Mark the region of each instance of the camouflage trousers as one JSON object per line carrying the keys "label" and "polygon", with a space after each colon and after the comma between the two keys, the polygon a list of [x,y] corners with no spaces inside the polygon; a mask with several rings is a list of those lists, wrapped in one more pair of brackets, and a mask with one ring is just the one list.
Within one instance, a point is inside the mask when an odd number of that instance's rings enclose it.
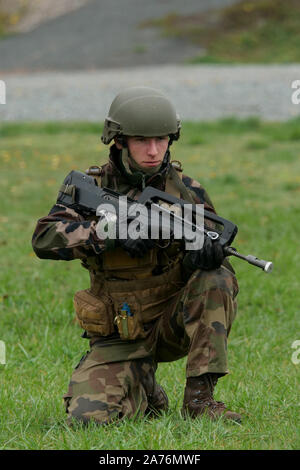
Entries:
{"label": "camouflage trousers", "polygon": [[227,356],[227,340],[237,309],[236,298],[238,286],[235,276],[224,266],[214,271],[195,271],[186,284],[171,301],[168,310],[148,328],[147,337],[141,341],[128,343],[120,340],[93,343],[90,350],[81,360],[72,375],[68,391],[64,396],[65,405],[70,417],[85,423],[92,419],[99,423],[106,423],[126,417],[132,417],[138,414],[155,414],[168,408],[167,395],[154,378],[158,362],[169,362],[187,356],[186,377],[198,376],[210,372],[223,376],[228,373]]}

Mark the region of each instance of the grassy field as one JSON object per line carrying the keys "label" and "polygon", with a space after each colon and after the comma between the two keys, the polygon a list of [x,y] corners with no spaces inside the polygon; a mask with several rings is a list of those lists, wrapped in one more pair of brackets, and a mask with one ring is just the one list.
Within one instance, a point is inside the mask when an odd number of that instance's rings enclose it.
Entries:
{"label": "grassy field", "polygon": [[292,343],[300,338],[299,262],[300,168],[300,120],[282,124],[261,122],[255,119],[240,121],[229,119],[212,123],[183,123],[182,139],[173,146],[173,158],[183,161],[185,172],[197,178],[207,189],[220,215],[235,222],[240,228],[234,246],[243,253],[252,254],[274,262],[274,272],[268,275],[240,260],[233,260],[240,286],[238,315],[229,338],[229,366],[231,373],[220,381],[216,390],[216,399],[224,401],[233,410],[242,413],[244,419],[241,425],[203,419],[182,421],[180,415],[185,379],[185,360],[159,365],[157,376],[169,395],[171,410],[160,418],[152,421],[142,418],[104,427],[68,428],[62,402],[72,370],[88,347],[87,340],[80,338],[81,330],[74,322],[72,299],[74,291],[88,287],[88,273],[81,268],[79,261],[65,262],[37,259],[32,250],[31,238],[37,219],[47,214],[56,199],[58,189],[65,175],[72,169],[83,170],[92,164],[106,161],[107,149],[99,140],[100,132],[96,124],[0,124],[0,181],[1,193],[0,238],[1,271],[0,276],[0,339],[6,344],[6,364],[0,364],[0,449],[7,449],[234,449],[299,449],[299,380],[300,364],[292,363]]}
{"label": "grassy field", "polygon": [[298,0],[243,0],[230,6],[202,13],[190,15],[180,15],[175,12],[158,19],[149,20],[143,23],[140,27],[154,26],[158,27],[164,35],[191,42],[205,49],[205,53],[189,59],[193,63],[291,63],[300,61],[300,5]]}

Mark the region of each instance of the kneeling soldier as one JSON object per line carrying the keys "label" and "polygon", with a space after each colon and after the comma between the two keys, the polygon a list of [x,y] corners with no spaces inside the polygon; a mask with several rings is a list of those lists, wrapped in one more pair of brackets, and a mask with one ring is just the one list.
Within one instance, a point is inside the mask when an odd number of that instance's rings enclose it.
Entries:
{"label": "kneeling soldier", "polygon": [[[237,281],[219,243],[206,237],[202,249],[195,251],[185,251],[181,240],[164,240],[165,243],[139,238],[115,239],[99,238],[96,228],[98,217],[89,217],[62,204],[56,203],[47,216],[38,221],[32,240],[34,250],[38,257],[62,260],[81,259],[83,267],[89,270],[91,285],[89,289],[76,292],[74,302],[78,321],[90,343],[90,350],[81,360],[72,375],[68,390],[64,397],[66,409],[70,417],[86,423],[92,419],[99,423],[106,423],[125,417],[133,417],[137,412],[154,415],[168,408],[168,399],[164,389],[154,380],[158,362],[169,362],[187,356],[186,379],[182,415],[196,417],[205,414],[214,419],[222,417],[240,422],[240,415],[228,410],[224,404],[214,400],[213,391],[218,379],[228,373],[227,360],[227,340],[236,312]],[[102,140],[105,145],[113,141],[107,163],[100,167],[92,167],[86,172],[96,179],[98,186],[109,188],[136,200],[146,186],[150,186],[195,204],[203,204],[206,210],[214,211],[213,205],[204,189],[198,182],[182,173],[181,164],[170,160],[170,145],[180,137],[180,122],[172,104],[161,92],[147,87],[133,87],[123,91],[114,99],[105,122]]]}

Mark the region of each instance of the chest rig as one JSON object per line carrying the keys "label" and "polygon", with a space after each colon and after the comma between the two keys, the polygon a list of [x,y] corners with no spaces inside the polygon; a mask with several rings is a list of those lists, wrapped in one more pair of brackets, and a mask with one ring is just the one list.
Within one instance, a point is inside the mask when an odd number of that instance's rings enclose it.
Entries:
{"label": "chest rig", "polygon": [[[106,336],[115,332],[117,327],[122,339],[132,340],[144,337],[143,325],[152,321],[161,316],[171,300],[180,290],[184,285],[181,278],[181,264],[184,254],[180,247],[180,242],[164,240],[167,246],[158,245],[141,258],[132,258],[120,247],[105,252],[101,255],[92,257],[83,262],[83,266],[89,270],[91,283],[90,289],[77,292],[74,301],[78,322],[89,334]],[[192,195],[183,183],[181,177],[182,171],[180,162],[174,161],[171,165],[166,179],[165,192],[194,203]],[[85,172],[94,177],[100,187],[104,186],[101,174],[101,168],[92,166]],[[138,198],[140,192],[131,189],[125,194],[129,197]]]}

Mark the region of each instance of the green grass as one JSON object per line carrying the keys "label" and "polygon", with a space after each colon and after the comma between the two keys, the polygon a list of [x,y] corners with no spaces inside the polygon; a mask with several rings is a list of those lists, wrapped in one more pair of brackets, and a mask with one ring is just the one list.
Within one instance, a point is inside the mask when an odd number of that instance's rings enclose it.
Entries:
{"label": "green grass", "polygon": [[172,157],[183,162],[185,172],[201,181],[213,200],[219,214],[235,222],[240,227],[234,246],[243,253],[274,261],[274,272],[268,275],[240,260],[233,260],[240,286],[238,315],[229,338],[229,366],[231,373],[220,381],[216,390],[216,398],[225,402],[231,409],[242,413],[244,418],[242,426],[204,419],[183,421],[180,416],[185,379],[185,360],[159,365],[157,376],[169,395],[171,409],[160,418],[152,421],[142,418],[102,428],[96,426],[68,428],[62,401],[72,370],[88,347],[87,340],[80,338],[81,330],[74,322],[72,298],[75,291],[88,287],[88,273],[81,268],[79,261],[63,262],[36,259],[31,247],[31,236],[38,218],[47,214],[55,200],[58,189],[65,175],[72,169],[83,170],[93,164],[104,163],[108,149],[100,142],[100,130],[93,124],[1,124],[0,129],[0,181],[1,193],[0,238],[1,271],[0,276],[0,339],[6,343],[6,365],[0,365],[0,394],[1,412],[0,449],[293,449],[299,449],[299,366],[292,362],[292,342],[300,339],[299,316],[299,273],[300,119],[281,124],[260,122],[257,118],[243,121],[227,119],[209,123],[183,123],[182,138],[172,146]]}
{"label": "green grass", "polygon": [[205,48],[205,53],[190,59],[189,63],[287,63],[300,62],[300,5],[298,0],[243,0],[234,5],[193,15],[179,15],[175,12],[158,19],[150,20],[143,23],[140,27],[154,26],[160,28],[162,34],[191,42]]}

